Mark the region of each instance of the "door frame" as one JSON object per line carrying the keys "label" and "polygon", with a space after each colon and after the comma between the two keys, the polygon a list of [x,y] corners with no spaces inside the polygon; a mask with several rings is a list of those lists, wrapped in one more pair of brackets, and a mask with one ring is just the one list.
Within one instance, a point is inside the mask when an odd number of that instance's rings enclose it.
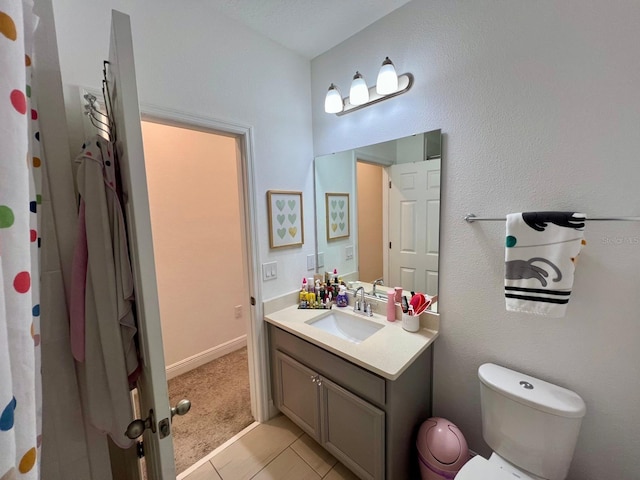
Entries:
{"label": "door frame", "polygon": [[[247,271],[246,281],[249,288],[249,297],[246,301],[249,307],[246,321],[251,405],[251,413],[256,421],[263,422],[269,419],[269,395],[267,346],[264,338],[262,320],[263,315],[261,286],[256,273],[260,271],[259,256],[259,247],[256,241],[258,228],[257,218],[254,158],[254,135],[252,126],[237,123],[233,123],[213,118],[148,104],[140,103],[141,120],[172,126],[221,135],[234,137],[239,148],[238,171],[238,187],[241,191],[241,206],[244,220],[241,224],[241,236],[243,240],[243,261]],[[253,297],[255,305],[250,305]]]}

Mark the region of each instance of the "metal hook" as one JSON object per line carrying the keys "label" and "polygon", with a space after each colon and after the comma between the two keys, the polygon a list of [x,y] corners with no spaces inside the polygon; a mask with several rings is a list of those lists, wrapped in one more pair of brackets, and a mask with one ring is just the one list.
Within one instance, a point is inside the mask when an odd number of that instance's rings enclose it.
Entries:
{"label": "metal hook", "polygon": [[96,122],[97,121],[93,116],[90,111],[87,111],[86,114],[89,118],[92,124],[99,130],[104,133],[109,141],[111,141],[111,135],[109,131]]}

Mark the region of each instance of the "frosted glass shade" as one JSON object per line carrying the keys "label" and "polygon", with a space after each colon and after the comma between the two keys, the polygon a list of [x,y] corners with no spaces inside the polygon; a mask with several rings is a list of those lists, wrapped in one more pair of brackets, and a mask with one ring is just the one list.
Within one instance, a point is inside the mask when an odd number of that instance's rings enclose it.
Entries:
{"label": "frosted glass shade", "polygon": [[369,90],[365,81],[361,74],[358,72],[356,72],[351,85],[349,99],[349,103],[353,105],[361,105],[367,103],[369,100]]}
{"label": "frosted glass shade", "polygon": [[398,77],[394,66],[389,57],[386,57],[379,71],[376,86],[376,92],[381,95],[385,95],[395,93],[398,89]]}
{"label": "frosted glass shade", "polygon": [[325,113],[337,113],[343,111],[343,102],[341,94],[338,88],[332,83],[330,86],[325,98]]}

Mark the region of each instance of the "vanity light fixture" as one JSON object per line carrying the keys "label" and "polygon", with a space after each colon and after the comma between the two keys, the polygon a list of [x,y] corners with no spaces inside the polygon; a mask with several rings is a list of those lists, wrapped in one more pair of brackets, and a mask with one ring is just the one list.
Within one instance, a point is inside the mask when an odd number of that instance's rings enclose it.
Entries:
{"label": "vanity light fixture", "polygon": [[340,92],[338,88],[332,83],[330,86],[325,98],[325,112],[330,113],[335,113],[342,112],[344,108],[343,100]]}
{"label": "vanity light fixture", "polygon": [[398,90],[398,77],[394,65],[390,59],[386,57],[382,64],[378,74],[376,87],[376,91],[378,94],[385,95],[390,94]]}
{"label": "vanity light fixture", "polygon": [[381,66],[377,79],[377,86],[367,87],[366,83],[361,74],[357,71],[353,78],[350,90],[350,96],[343,99],[337,86],[331,84],[325,98],[325,113],[334,113],[339,116],[363,108],[404,93],[410,89],[413,83],[413,76],[410,72],[398,76],[392,61],[387,56]]}
{"label": "vanity light fixture", "polygon": [[369,89],[364,79],[360,73],[357,70],[355,75],[354,75],[350,90],[349,102],[353,105],[363,105],[369,101]]}

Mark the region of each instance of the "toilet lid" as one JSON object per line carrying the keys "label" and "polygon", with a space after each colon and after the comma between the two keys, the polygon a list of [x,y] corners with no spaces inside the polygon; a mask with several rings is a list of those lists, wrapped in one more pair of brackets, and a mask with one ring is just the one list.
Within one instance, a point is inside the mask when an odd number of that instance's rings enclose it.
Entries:
{"label": "toilet lid", "polygon": [[514,477],[479,455],[477,455],[464,465],[464,466],[458,473],[455,478],[458,480],[513,480]]}

